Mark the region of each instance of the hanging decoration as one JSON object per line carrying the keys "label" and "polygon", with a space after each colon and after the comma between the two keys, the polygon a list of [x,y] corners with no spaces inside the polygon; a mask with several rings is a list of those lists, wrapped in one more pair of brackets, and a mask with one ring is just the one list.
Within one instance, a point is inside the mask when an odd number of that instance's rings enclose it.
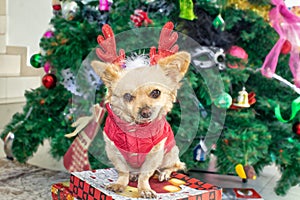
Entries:
{"label": "hanging decoration", "polygon": [[6,135],[6,136],[4,140],[4,151],[6,155],[6,158],[10,160],[13,160],[14,158],[13,154],[12,149],[13,142],[15,137],[14,133],[10,132]]}
{"label": "hanging decoration", "polygon": [[76,2],[74,1],[65,1],[64,3],[63,1],[62,8],[62,15],[65,19],[69,20],[73,20],[75,16],[78,11],[79,8]]}
{"label": "hanging decoration", "polygon": [[6,155],[6,158],[10,160],[14,160],[13,149],[12,151],[13,145],[13,143],[15,139],[15,136],[14,131],[27,120],[31,114],[33,109],[33,107],[30,107],[24,119],[25,120],[22,120],[17,123],[16,123],[14,127],[12,127],[12,130],[8,132],[4,139],[4,151]]}
{"label": "hanging decoration", "polygon": [[112,0],[99,0],[99,5],[98,9],[101,11],[109,11],[112,4]]}
{"label": "hanging decoration", "polygon": [[207,150],[208,150],[204,142],[204,138],[201,138],[199,142],[196,146],[193,151],[194,160],[200,162],[204,162],[206,160]]}
{"label": "hanging decoration", "polygon": [[244,68],[246,67],[242,64],[246,64],[248,61],[248,55],[246,51],[242,48],[238,46],[234,45],[228,50],[228,54],[232,56],[237,58],[242,59],[242,63],[241,64],[234,62],[236,63],[229,63],[226,65],[230,68],[239,68],[240,65],[240,68]]}
{"label": "hanging decoration", "polygon": [[215,103],[216,107],[220,108],[227,109],[231,106],[232,102],[232,98],[228,93],[224,92],[220,95],[219,96],[219,97],[214,100],[214,105]]}
{"label": "hanging decoration", "polygon": [[220,30],[223,31],[225,30],[225,21],[222,16],[221,14],[222,12],[223,7],[224,9],[225,4],[224,0],[221,0],[216,2],[220,4],[217,5],[217,8],[219,8],[219,13],[215,18],[212,23],[212,24],[215,28]]}
{"label": "hanging decoration", "polygon": [[244,86],[242,90],[243,91],[239,91],[239,94],[237,98],[237,102],[235,103],[233,103],[233,105],[239,107],[246,108],[250,107],[250,106],[248,98],[248,93],[245,88]]}
{"label": "hanging decoration", "polygon": [[31,56],[30,60],[30,64],[35,68],[40,68],[41,66],[42,61],[42,57],[41,53],[37,53],[39,54],[35,54]]}
{"label": "hanging decoration", "polygon": [[77,135],[73,142],[64,156],[63,162],[65,167],[69,172],[79,171],[92,170],[88,158],[88,149],[90,145],[94,139],[99,129],[105,114],[105,109],[97,103],[92,109],[93,115],[79,118],[77,121],[72,124],[72,127],[76,127],[75,131],[69,134],[64,135],[69,138]]}
{"label": "hanging decoration", "polygon": [[294,100],[293,101],[291,105],[291,115],[289,119],[287,120],[283,119],[281,115],[280,108],[280,107],[278,104],[275,108],[275,115],[277,119],[281,122],[287,123],[288,122],[294,119],[299,111],[300,111],[300,97],[299,97]]}
{"label": "hanging decoration", "polygon": [[191,20],[197,19],[197,17],[194,13],[194,5],[193,0],[181,0],[179,1],[180,7],[180,13],[179,17],[184,19]]}
{"label": "hanging decoration", "polygon": [[57,79],[55,75],[50,73],[45,75],[44,75],[42,79],[42,82],[44,86],[48,89],[51,89],[55,87],[57,82]]}
{"label": "hanging decoration", "polygon": [[[236,103],[236,100],[234,100],[235,104],[234,102],[230,107],[230,109],[235,110],[244,108],[248,108],[252,105],[256,103],[256,97],[255,99],[256,94],[253,92],[251,92],[248,94],[245,89],[245,92],[243,87],[243,90],[239,92],[239,95]],[[246,102],[248,99],[248,103]]]}
{"label": "hanging decoration", "polygon": [[225,60],[225,54],[223,49],[221,48],[210,46],[212,47],[202,46],[198,46],[200,47],[194,49],[191,53],[192,58],[192,62],[197,69],[206,69],[216,67],[220,70],[222,70],[226,69]]}
{"label": "hanging decoration", "polygon": [[250,10],[254,12],[263,18],[267,21],[269,20],[269,15],[268,15],[271,8],[271,5],[263,5],[265,6],[260,5],[256,5],[251,3],[247,0],[227,0],[227,6],[232,6],[237,9],[244,10]]}
{"label": "hanging decoration", "polygon": [[51,66],[50,62],[47,61],[44,65],[43,67],[46,74],[47,72],[47,75],[50,71],[52,67]]}
{"label": "hanging decoration", "polygon": [[298,121],[294,123],[292,128],[293,132],[297,134],[299,137],[300,135],[300,122]]}
{"label": "hanging decoration", "polygon": [[52,0],[52,4],[53,14],[56,15],[60,14],[61,12],[62,7],[61,6],[60,0]]}
{"label": "hanging decoration", "polygon": [[136,27],[141,27],[142,25],[147,26],[149,25],[147,24],[151,24],[154,22],[148,17],[148,13],[140,9],[136,9],[132,15],[130,16],[130,20],[133,22]]}
{"label": "hanging decoration", "polygon": [[48,38],[52,38],[54,36],[54,32],[51,30],[49,30],[45,32],[43,36],[43,37]]}
{"label": "hanging decoration", "polygon": [[244,166],[242,164],[238,164],[235,166],[235,170],[237,174],[240,178],[244,180],[249,179],[253,179],[254,181],[257,177],[256,173],[253,167],[253,166],[248,165]]}
{"label": "hanging decoration", "polygon": [[290,40],[286,40],[283,45],[280,52],[282,54],[286,54],[290,53],[292,46],[290,42],[288,41]]}
{"label": "hanging decoration", "polygon": [[296,15],[299,17],[300,17],[300,6],[293,6],[292,8],[291,6],[291,11]]}
{"label": "hanging decoration", "polygon": [[223,31],[225,30],[225,22],[221,15],[222,14],[218,14],[216,18],[214,19],[212,23],[214,27]]}
{"label": "hanging decoration", "polygon": [[300,59],[299,55],[300,51],[299,47],[300,45],[300,18],[294,14],[287,8],[282,0],[272,0],[271,2],[276,6],[270,11],[269,17],[270,15],[270,21],[273,27],[279,35],[279,39],[266,57],[263,65],[261,69],[261,73],[268,78],[272,78],[275,72],[279,56],[283,46],[287,39],[291,44],[291,48],[289,62],[290,69],[292,73],[296,87],[300,88]]}

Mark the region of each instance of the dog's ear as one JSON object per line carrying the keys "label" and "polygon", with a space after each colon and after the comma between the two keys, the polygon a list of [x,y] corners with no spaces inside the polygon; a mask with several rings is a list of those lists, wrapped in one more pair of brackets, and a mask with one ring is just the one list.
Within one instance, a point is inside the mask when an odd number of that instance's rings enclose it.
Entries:
{"label": "dog's ear", "polygon": [[107,87],[108,87],[119,78],[120,67],[116,65],[112,64],[105,63],[98,61],[92,61],[91,65],[95,72],[101,79]]}
{"label": "dog's ear", "polygon": [[184,76],[188,69],[191,59],[191,57],[189,53],[182,51],[183,52],[179,52],[167,57],[159,60],[158,63],[158,64],[162,69],[165,73],[166,76],[170,78],[174,81],[178,83]]}

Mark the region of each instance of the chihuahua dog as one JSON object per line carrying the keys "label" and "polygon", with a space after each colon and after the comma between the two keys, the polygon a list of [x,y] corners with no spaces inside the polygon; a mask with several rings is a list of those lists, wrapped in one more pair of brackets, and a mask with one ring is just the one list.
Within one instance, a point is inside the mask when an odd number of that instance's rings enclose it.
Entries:
{"label": "chihuahua dog", "polygon": [[107,189],[116,192],[122,192],[126,187],[130,180],[135,178],[138,182],[138,189],[139,195],[143,198],[156,198],[156,192],[152,190],[149,184],[149,178],[157,172],[159,181],[168,180],[172,172],[185,169],[185,164],[179,160],[179,150],[176,145],[173,133],[170,126],[165,117],[171,110],[176,99],[177,91],[181,85],[180,83],[188,69],[190,62],[190,54],[182,51],[160,59],[156,65],[150,66],[142,62],[144,66],[133,66],[122,68],[114,64],[97,61],[92,61],[91,65],[95,72],[102,80],[107,88],[106,101],[106,107],[108,114],[103,132],[105,143],[105,149],[108,157],[118,172],[118,178],[116,182],[107,186]]}

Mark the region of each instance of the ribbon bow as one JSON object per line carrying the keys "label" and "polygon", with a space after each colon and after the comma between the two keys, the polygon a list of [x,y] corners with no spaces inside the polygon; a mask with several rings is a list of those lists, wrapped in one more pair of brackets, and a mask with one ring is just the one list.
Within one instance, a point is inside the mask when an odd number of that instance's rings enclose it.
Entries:
{"label": "ribbon bow", "polygon": [[294,78],[294,82],[297,87],[300,88],[300,57],[299,55],[300,51],[299,47],[300,43],[300,18],[291,12],[286,6],[282,0],[272,0],[272,2],[275,6],[269,13],[270,22],[275,30],[276,30],[280,37],[279,39],[267,56],[261,69],[261,73],[268,78],[272,78],[275,72],[278,61],[278,57],[285,42],[287,40],[291,43],[292,47],[290,53],[289,66]]}

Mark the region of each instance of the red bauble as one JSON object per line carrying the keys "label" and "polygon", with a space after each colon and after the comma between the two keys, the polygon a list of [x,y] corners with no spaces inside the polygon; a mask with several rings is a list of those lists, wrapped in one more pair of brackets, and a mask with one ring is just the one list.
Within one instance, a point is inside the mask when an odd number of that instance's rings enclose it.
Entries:
{"label": "red bauble", "polygon": [[300,136],[300,122],[297,122],[293,124],[293,132]]}
{"label": "red bauble", "polygon": [[42,82],[45,87],[49,89],[54,88],[56,85],[57,79],[55,75],[53,74],[47,74],[42,78]]}
{"label": "red bauble", "polygon": [[290,42],[287,40],[286,40],[283,45],[281,50],[281,54],[288,54],[291,50],[292,46]]}
{"label": "red bauble", "polygon": [[59,4],[54,5],[52,6],[53,10],[57,11],[61,10],[61,5]]}

